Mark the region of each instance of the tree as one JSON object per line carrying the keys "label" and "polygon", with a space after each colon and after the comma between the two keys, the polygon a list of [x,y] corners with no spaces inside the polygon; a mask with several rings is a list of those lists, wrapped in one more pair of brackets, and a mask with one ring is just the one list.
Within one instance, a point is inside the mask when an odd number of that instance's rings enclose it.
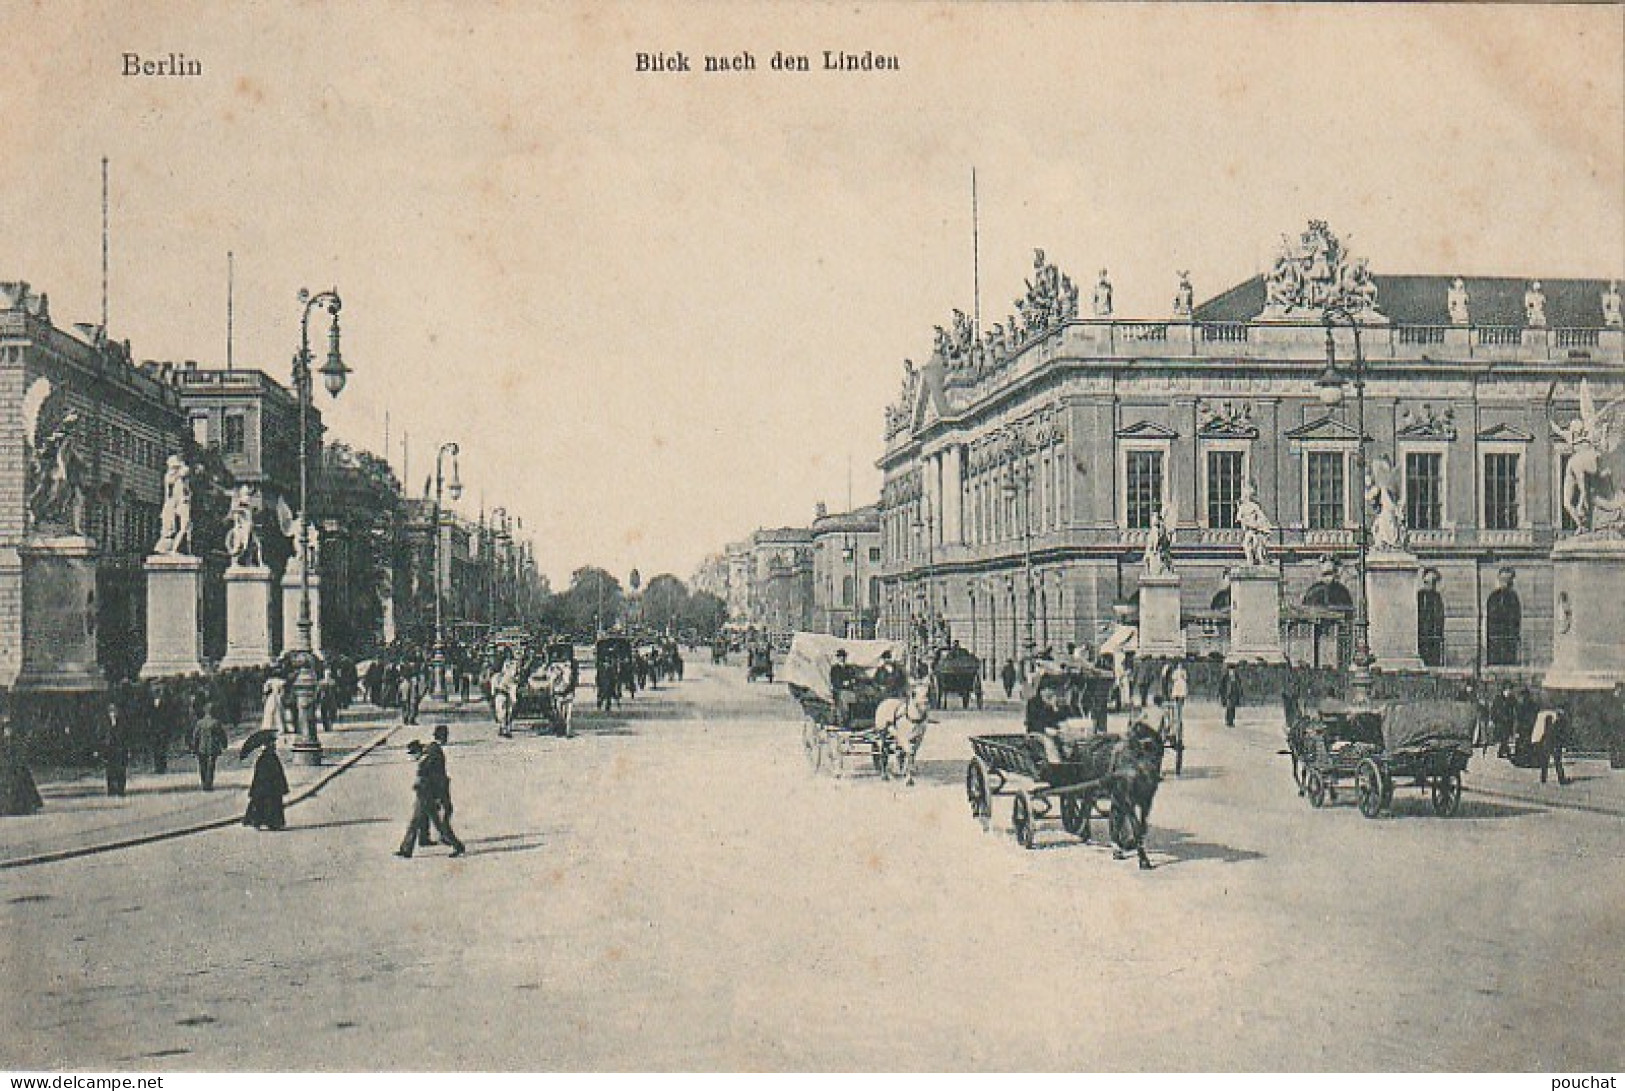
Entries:
{"label": "tree", "polygon": [[560,614],[572,632],[579,634],[592,634],[601,629],[610,629],[623,621],[625,610],[625,595],[617,578],[602,568],[595,566],[585,566],[572,572],[570,588],[560,597],[563,601]]}
{"label": "tree", "polygon": [[689,597],[688,589],[681,579],[669,573],[663,573],[651,579],[642,594],[642,616],[645,625],[658,631],[665,631],[677,627]]}
{"label": "tree", "polygon": [[690,595],[684,604],[680,623],[683,628],[693,630],[701,641],[710,641],[720,632],[727,619],[727,604],[723,599],[707,591],[699,591]]}

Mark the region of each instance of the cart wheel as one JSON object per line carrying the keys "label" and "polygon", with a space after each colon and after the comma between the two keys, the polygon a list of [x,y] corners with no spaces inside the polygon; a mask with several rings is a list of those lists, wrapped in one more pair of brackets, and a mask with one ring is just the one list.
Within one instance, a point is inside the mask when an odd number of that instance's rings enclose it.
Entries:
{"label": "cart wheel", "polygon": [[985,832],[989,828],[992,812],[992,799],[988,784],[988,774],[984,764],[980,758],[973,758],[966,768],[966,791],[972,817],[980,821]]}
{"label": "cart wheel", "polygon": [[1087,803],[1081,796],[1062,796],[1061,803],[1061,819],[1063,827],[1069,834],[1081,837],[1084,829]]}
{"label": "cart wheel", "polygon": [[1376,819],[1383,809],[1385,796],[1384,787],[1385,778],[1383,772],[1372,758],[1366,758],[1361,761],[1356,774],[1357,797],[1360,811],[1367,819]]}
{"label": "cart wheel", "polygon": [[1450,817],[1458,811],[1461,795],[1461,781],[1459,773],[1450,773],[1433,780],[1431,788],[1432,805],[1436,814],[1442,817]]}
{"label": "cart wheel", "polygon": [[1305,775],[1305,789],[1312,807],[1320,808],[1325,805],[1327,798],[1327,786],[1321,774],[1317,770],[1310,768]]}
{"label": "cart wheel", "polygon": [[1018,791],[1015,797],[1012,816],[1012,828],[1016,839],[1024,849],[1033,849],[1035,841],[1035,821],[1032,815],[1031,801],[1026,791]]}

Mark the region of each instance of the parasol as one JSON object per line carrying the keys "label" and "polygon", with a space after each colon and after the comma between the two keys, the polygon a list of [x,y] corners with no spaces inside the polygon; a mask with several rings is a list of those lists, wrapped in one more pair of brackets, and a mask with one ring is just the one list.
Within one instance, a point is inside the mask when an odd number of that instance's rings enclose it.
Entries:
{"label": "parasol", "polygon": [[273,745],[278,736],[278,731],[274,729],[262,729],[254,732],[245,739],[239,751],[239,761],[246,759],[250,753],[263,746]]}

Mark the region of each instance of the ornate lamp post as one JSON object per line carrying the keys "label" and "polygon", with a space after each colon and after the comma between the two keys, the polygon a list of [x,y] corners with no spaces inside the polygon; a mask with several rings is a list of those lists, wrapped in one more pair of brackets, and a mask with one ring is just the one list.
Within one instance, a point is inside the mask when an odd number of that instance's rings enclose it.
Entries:
{"label": "ornate lamp post", "polygon": [[449,453],[452,457],[452,477],[449,488],[454,503],[461,497],[462,487],[459,477],[457,460],[460,450],[458,443],[449,442],[441,445],[437,452],[436,463],[433,520],[435,577],[434,582],[434,641],[432,661],[434,680],[433,696],[444,701],[446,697],[446,654],[444,629],[442,581],[447,579],[443,556],[442,495],[444,487],[444,457]]}
{"label": "ornate lamp post", "polygon": [[849,638],[861,637],[861,624],[858,619],[859,607],[856,549],[850,536],[847,536],[842,549],[842,559],[851,566],[852,580],[852,596],[850,602],[845,635]]}
{"label": "ornate lamp post", "polygon": [[1358,506],[1359,518],[1357,538],[1358,560],[1358,589],[1355,597],[1354,644],[1350,675],[1351,703],[1361,706],[1370,704],[1372,681],[1370,670],[1372,659],[1369,643],[1369,607],[1367,591],[1368,527],[1365,483],[1368,470],[1365,416],[1366,366],[1363,354],[1358,320],[1346,307],[1334,304],[1325,308],[1323,318],[1326,328],[1327,367],[1315,383],[1320,401],[1330,409],[1343,402],[1345,381],[1337,366],[1334,330],[1337,323],[1345,323],[1351,329],[1355,351],[1352,372],[1352,383],[1356,401]]}
{"label": "ornate lamp post", "polygon": [[299,403],[300,436],[299,451],[300,511],[297,548],[300,565],[300,604],[297,625],[297,643],[292,656],[295,673],[292,683],[301,737],[291,746],[300,761],[309,765],[321,765],[323,748],[318,737],[314,707],[318,679],[316,673],[317,659],[313,649],[310,586],[310,571],[313,561],[310,546],[309,468],[308,419],[312,397],[312,357],[309,344],[309,323],[312,310],[324,305],[331,317],[328,358],[320,370],[325,388],[335,399],[345,386],[349,370],[341,358],[339,314],[343,304],[335,288],[314,294],[302,288],[298,296],[302,307],[300,348],[293,362],[293,380]]}

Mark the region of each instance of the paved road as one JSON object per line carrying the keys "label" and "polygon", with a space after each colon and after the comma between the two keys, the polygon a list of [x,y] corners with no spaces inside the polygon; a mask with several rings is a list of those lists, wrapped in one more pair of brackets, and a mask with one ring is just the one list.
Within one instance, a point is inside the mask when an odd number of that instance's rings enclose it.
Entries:
{"label": "paved road", "polygon": [[1398,816],[1371,823],[1349,805],[1315,812],[1294,795],[1278,746],[1278,720],[1263,713],[1228,732],[1209,714],[1195,717],[1186,777],[1166,783],[1153,816],[1151,873],[1052,831],[1033,853],[969,820],[961,785],[967,733],[1006,726],[993,714],[946,713],[926,743],[917,787],[810,776],[800,755],[798,712],[780,687],[746,686],[740,669],[696,665],[685,683],[639,699],[613,719],[583,712],[578,739],[496,738],[487,724],[457,722],[449,754],[466,859],[433,848],[408,862],[392,856],[409,803],[408,729],[292,814],[296,827],[277,835],[234,829],[6,874],[0,913],[6,936],[0,1067],[326,1069],[1618,1069],[1625,960],[1620,819],[1467,797],[1459,819],[1434,819],[1417,793],[1400,796]]}

